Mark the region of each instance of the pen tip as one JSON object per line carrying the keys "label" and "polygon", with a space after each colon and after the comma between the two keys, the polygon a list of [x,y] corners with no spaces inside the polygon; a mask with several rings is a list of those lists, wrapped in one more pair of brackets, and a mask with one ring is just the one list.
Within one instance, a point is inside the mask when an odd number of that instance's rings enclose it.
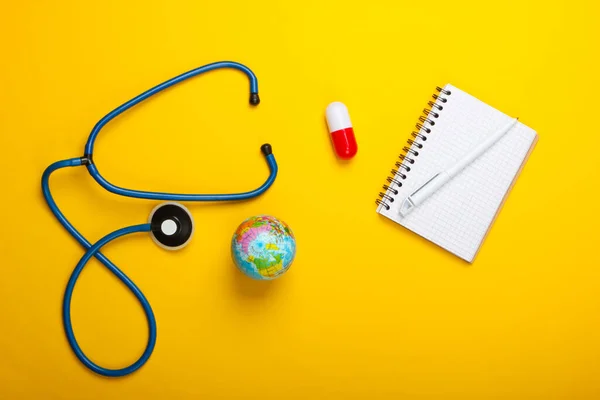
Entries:
{"label": "pen tip", "polygon": [[411,212],[414,207],[414,203],[409,199],[411,198],[406,198],[401,205],[399,212],[401,216],[405,217]]}

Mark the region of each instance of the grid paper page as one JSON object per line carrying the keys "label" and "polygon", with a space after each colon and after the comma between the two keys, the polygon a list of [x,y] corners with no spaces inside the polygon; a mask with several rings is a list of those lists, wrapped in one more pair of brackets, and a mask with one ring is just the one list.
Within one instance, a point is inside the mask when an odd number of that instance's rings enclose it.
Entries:
{"label": "grid paper page", "polygon": [[422,128],[421,133],[427,137],[426,141],[416,140],[424,145],[420,150],[413,144],[411,149],[418,152],[418,156],[408,156],[414,159],[414,164],[405,163],[412,169],[408,172],[401,171],[407,176],[403,181],[398,173],[395,178],[403,183],[401,187],[391,185],[399,192],[396,196],[389,189],[386,193],[394,198],[394,202],[387,201],[389,210],[380,205],[376,211],[389,218],[469,262],[473,260],[496,214],[537,137],[536,132],[520,122],[481,156],[405,217],[400,216],[399,209],[402,201],[436,174],[450,167],[486,138],[508,123],[512,118],[449,84],[443,88],[452,94],[439,96],[448,100],[444,103],[439,99],[435,102],[443,107],[437,119],[430,117],[435,123],[428,135]]}

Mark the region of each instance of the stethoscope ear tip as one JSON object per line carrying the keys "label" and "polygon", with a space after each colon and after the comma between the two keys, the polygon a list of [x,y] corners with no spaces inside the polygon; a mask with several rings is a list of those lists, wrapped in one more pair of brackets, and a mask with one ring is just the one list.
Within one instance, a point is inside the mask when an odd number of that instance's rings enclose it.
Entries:
{"label": "stethoscope ear tip", "polygon": [[266,143],[261,146],[261,150],[265,157],[272,154],[272,147],[270,144]]}
{"label": "stethoscope ear tip", "polygon": [[194,229],[194,224],[192,216],[188,209],[181,204],[174,202],[166,202],[155,207],[150,214],[149,221],[151,228],[150,234],[154,242],[159,246],[167,250],[178,250],[184,247],[190,242]]}
{"label": "stethoscope ear tip", "polygon": [[250,96],[250,104],[254,106],[258,105],[260,103],[260,99],[258,93],[251,93]]}

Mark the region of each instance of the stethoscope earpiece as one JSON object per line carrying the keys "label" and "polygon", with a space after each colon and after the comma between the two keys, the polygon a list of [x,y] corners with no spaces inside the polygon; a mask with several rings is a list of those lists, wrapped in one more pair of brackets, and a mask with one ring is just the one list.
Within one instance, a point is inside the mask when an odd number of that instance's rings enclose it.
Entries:
{"label": "stethoscope earpiece", "polygon": [[159,246],[167,250],[178,250],[184,247],[189,243],[194,231],[194,225],[192,216],[188,209],[181,204],[173,202],[161,203],[153,209],[149,217],[149,222],[151,227],[150,234],[155,243]]}

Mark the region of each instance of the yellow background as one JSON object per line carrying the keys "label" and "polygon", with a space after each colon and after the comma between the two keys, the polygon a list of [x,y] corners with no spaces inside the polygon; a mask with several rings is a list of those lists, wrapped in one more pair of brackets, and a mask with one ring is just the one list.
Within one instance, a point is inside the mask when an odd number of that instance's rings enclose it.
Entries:
{"label": "yellow background", "polygon": [[[41,2],[5,1],[0,12],[0,108],[2,211],[0,306],[0,399],[25,399],[591,399],[600,399],[600,273],[598,191],[600,168],[598,120],[600,7],[595,1],[411,1],[308,1],[296,2],[226,1],[98,1]],[[145,103],[101,131],[94,158],[105,176],[116,184],[150,190],[213,192],[253,189],[265,180],[268,170],[258,147],[270,141],[281,170],[273,187],[262,197],[238,204],[189,204],[197,225],[194,240],[185,250],[173,254],[159,249],[144,233],[110,244],[104,252],[140,286],[153,306],[158,322],[158,342],[149,363],[132,376],[112,380],[93,375],[78,362],[65,342],[60,313],[64,285],[83,251],[52,216],[41,196],[40,177],[45,167],[55,160],[80,156],[89,131],[104,113],[151,86],[196,66],[227,59],[243,62],[257,72],[262,102],[255,110],[248,105],[248,83],[244,74],[229,70],[199,77]],[[539,131],[540,140],[473,265],[468,264],[376,214],[373,201],[434,87],[450,82]],[[117,368],[135,360],[144,347],[147,332],[143,313],[133,297],[95,260],[84,271],[72,299],[74,324],[82,348],[101,365]],[[120,227],[144,222],[156,202],[117,197],[101,189],[81,167],[57,172],[50,183],[58,204],[75,225],[92,241]],[[236,270],[229,256],[230,235],[244,218],[263,212],[288,221],[297,236],[298,254],[292,269],[280,279],[269,283],[251,281]],[[357,157],[348,164],[335,160],[324,121],[324,108],[334,99],[348,104],[360,147]]]}

